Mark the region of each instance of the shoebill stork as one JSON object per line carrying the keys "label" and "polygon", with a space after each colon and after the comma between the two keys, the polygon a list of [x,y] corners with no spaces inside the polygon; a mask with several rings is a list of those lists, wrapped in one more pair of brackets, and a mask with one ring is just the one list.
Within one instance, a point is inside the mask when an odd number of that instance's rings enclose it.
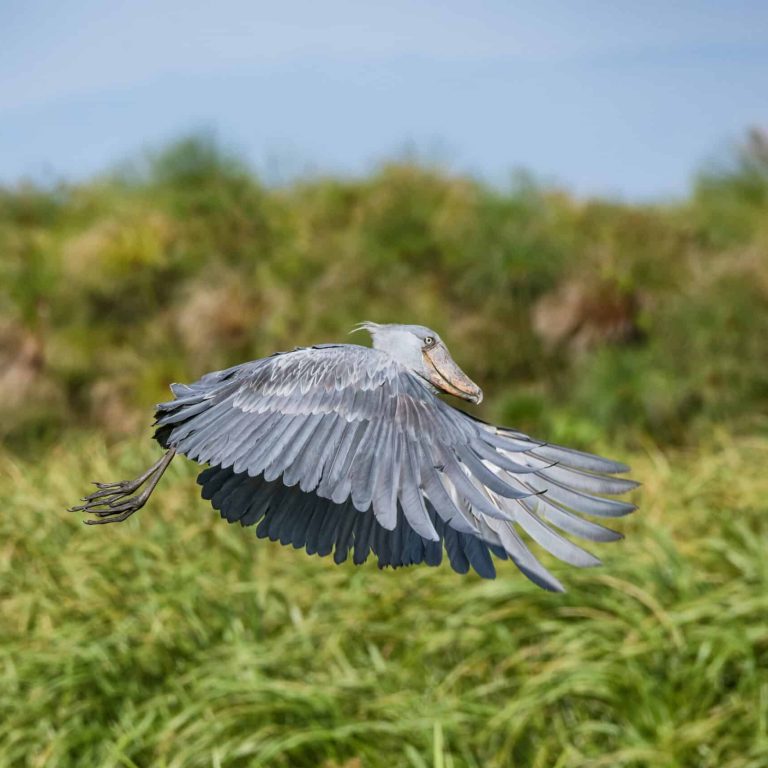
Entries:
{"label": "shoebill stork", "polygon": [[532,582],[558,592],[564,587],[529,550],[528,539],[561,560],[578,567],[599,565],[599,560],[562,533],[599,543],[620,539],[618,533],[586,517],[620,517],[635,509],[634,505],[607,496],[624,494],[638,484],[616,476],[629,470],[622,463],[534,439],[513,429],[494,426],[449,405],[439,395],[448,394],[479,405],[483,391],[458,367],[438,333],[420,325],[383,325],[367,322],[358,327],[371,333],[373,348],[348,344],[327,344],[297,349],[207,374],[191,385],[172,384],[173,400],[157,405],[155,438],[165,450],[163,458],[134,480],[101,484],[74,509],[92,514],[89,525],[123,521],[144,506],[174,456],[180,454],[207,466],[198,477],[203,496],[230,523],[255,526],[257,535],[344,562],[351,554],[354,564],[363,563],[373,551],[381,568],[419,564],[438,565],[445,554],[455,572],[465,573],[471,568],[484,578],[495,577],[494,558],[512,561]]}

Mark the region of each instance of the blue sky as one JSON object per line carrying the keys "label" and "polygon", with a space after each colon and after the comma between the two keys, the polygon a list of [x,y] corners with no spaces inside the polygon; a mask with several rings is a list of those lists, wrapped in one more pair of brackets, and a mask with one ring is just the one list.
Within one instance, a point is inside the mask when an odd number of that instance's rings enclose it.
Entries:
{"label": "blue sky", "polygon": [[582,194],[620,195],[631,200],[685,195],[693,171],[753,125],[768,125],[768,3],[762,1],[602,2],[523,0],[516,2],[365,2],[286,0],[278,3],[235,0],[201,3],[185,1],[0,0],[0,181],[8,183],[25,176],[46,180],[85,177],[191,130],[211,129],[274,181],[305,172],[363,173],[384,159],[413,151],[457,171],[468,170],[500,184],[518,167]]}

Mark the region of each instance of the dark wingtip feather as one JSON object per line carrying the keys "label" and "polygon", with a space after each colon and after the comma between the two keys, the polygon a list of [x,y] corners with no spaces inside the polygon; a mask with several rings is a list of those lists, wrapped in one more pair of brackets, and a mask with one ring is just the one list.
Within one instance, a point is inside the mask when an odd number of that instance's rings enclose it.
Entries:
{"label": "dark wingtip feather", "polygon": [[520,567],[521,572],[531,581],[539,587],[547,591],[554,593],[564,593],[567,591],[562,583],[557,579],[553,577],[551,581],[541,579],[535,574],[522,567]]}
{"label": "dark wingtip feather", "polygon": [[[307,553],[321,556],[332,555],[337,565],[351,558],[357,566],[366,561],[372,550],[377,557],[379,567],[404,567],[421,563],[436,567],[445,559],[458,574],[466,573],[471,567],[482,579],[494,579],[497,574],[493,555],[505,560],[508,556],[504,549],[487,543],[474,535],[455,531],[429,507],[430,518],[441,536],[438,542],[427,541],[413,530],[400,509],[394,533],[378,525],[371,509],[359,513],[349,501],[340,505],[311,493],[305,493],[297,486],[286,486],[279,480],[268,482],[261,476],[252,478],[245,473],[235,473],[232,468],[210,467],[199,473],[198,479],[204,497],[209,497],[223,508],[222,516],[231,522],[241,514],[246,514],[249,524],[258,523],[255,530],[257,536],[304,549]],[[525,576],[538,586],[552,592],[565,591],[561,583],[552,576],[527,567],[526,562],[514,561]]]}

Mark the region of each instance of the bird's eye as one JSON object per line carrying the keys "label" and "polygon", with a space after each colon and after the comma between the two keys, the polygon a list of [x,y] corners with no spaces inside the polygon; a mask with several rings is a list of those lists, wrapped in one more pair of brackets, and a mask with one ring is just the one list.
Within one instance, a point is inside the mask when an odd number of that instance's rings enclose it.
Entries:
{"label": "bird's eye", "polygon": [[425,346],[430,347],[434,345],[435,343],[435,338],[430,336],[428,336],[424,338],[424,342]]}

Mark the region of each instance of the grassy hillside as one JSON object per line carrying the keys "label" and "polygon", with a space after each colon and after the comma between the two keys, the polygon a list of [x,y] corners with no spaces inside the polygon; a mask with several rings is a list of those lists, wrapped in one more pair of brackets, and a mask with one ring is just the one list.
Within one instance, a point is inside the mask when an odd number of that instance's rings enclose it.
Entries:
{"label": "grassy hillside", "polygon": [[642,512],[622,521],[627,540],[602,547],[606,568],[579,572],[554,566],[571,591],[557,596],[534,589],[510,564],[503,564],[496,582],[458,576],[445,567],[379,572],[371,562],[357,570],[257,539],[252,530],[228,526],[198,497],[191,464],[174,462],[152,505],[121,526],[87,528],[61,508],[83,490],[87,479],[132,473],[154,455],[149,446],[106,450],[100,438],[74,438],[32,462],[5,456],[0,464],[0,496],[6,501],[0,523],[0,764],[36,766],[298,766],[492,768],[506,766],[753,768],[768,766],[768,514],[768,439],[724,437],[702,451],[642,452],[629,457],[643,481]]}
{"label": "grassy hillside", "polygon": [[768,390],[768,149],[758,133],[731,157],[702,175],[689,201],[672,206],[635,206],[574,199],[519,177],[503,190],[431,169],[393,164],[362,180],[317,179],[277,189],[266,188],[235,159],[206,139],[184,140],[128,172],[82,184],[43,189],[21,185],[0,194],[0,434],[17,449],[37,440],[56,441],[62,427],[92,425],[112,435],[135,433],[147,424],[150,404],[165,398],[169,381],[193,379],[208,370],[297,345],[340,339],[360,320],[421,322],[435,327],[449,343],[457,360],[486,390],[485,416],[585,444],[601,436],[634,444],[646,434],[663,443],[684,443],[702,437],[712,423],[726,421],[738,432],[766,425],[757,417]]}
{"label": "grassy hillside", "polygon": [[[0,188],[0,677],[0,766],[280,766],[300,768],[768,768],[768,142],[756,132],[697,177],[688,200],[653,207],[575,198],[518,176],[502,189],[428,168],[395,163],[363,179],[313,179],[279,188],[266,187],[239,160],[205,137],[184,140],[129,168],[86,183]],[[256,539],[252,531],[227,527],[199,497],[192,465],[174,461],[149,507],[121,526],[87,528],[64,509],[88,490],[88,481],[133,476],[159,454],[148,438],[153,403],[168,398],[168,383],[296,345],[343,339],[353,324],[363,319],[428,323],[444,336],[458,362],[486,391],[480,416],[628,461],[643,486],[635,495],[641,511],[621,522],[627,540],[595,548],[606,567],[583,572],[553,566],[570,591],[559,596],[538,591],[507,563],[494,583],[429,568],[380,573],[373,564],[343,567]]]}

